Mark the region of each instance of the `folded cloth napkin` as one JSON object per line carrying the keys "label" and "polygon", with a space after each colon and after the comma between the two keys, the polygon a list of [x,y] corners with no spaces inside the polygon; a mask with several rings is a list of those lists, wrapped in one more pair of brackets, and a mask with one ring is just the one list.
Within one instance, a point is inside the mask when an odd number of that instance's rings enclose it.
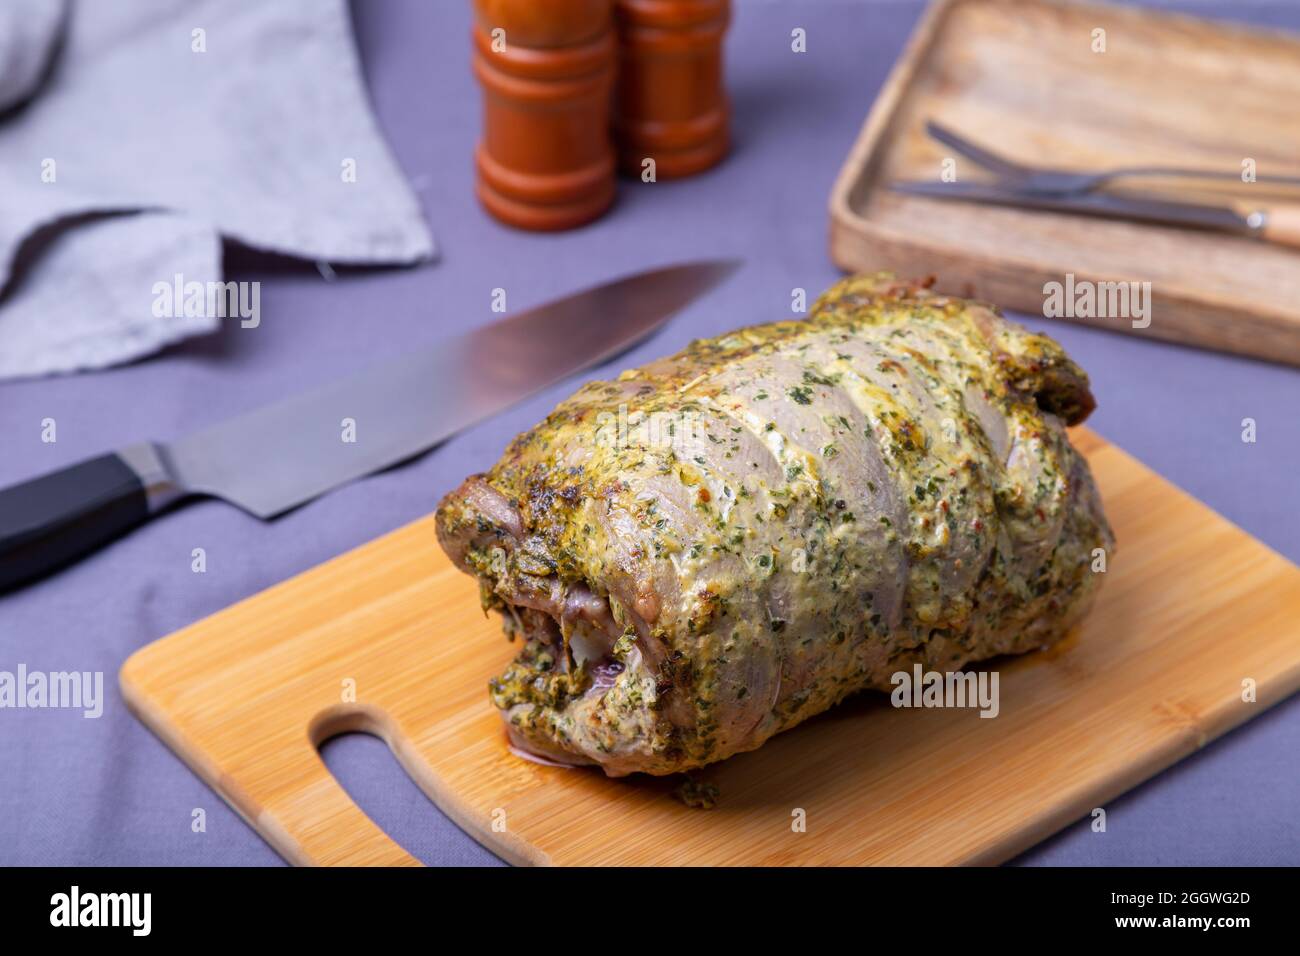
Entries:
{"label": "folded cloth napkin", "polygon": [[[23,64],[0,76],[0,103],[21,99],[40,75],[49,74],[30,101],[0,117],[0,367],[0,379],[97,368],[138,358],[184,336],[211,331],[222,319],[210,309],[195,315],[156,307],[162,285],[216,284],[221,277],[219,237],[231,237],[251,247],[318,261],[358,264],[410,263],[431,258],[435,249],[418,201],[380,136],[367,101],[345,0],[80,0],[62,17],[58,0],[7,0],[19,13],[0,17],[0,52],[17,43],[29,51]],[[48,72],[39,62],[40,49],[55,50]],[[25,5],[41,9],[43,16],[22,17]]]}
{"label": "folded cloth napkin", "polygon": [[0,10],[0,112],[21,102],[33,91],[47,68],[50,56],[60,36],[67,7],[66,0],[8,0]]}

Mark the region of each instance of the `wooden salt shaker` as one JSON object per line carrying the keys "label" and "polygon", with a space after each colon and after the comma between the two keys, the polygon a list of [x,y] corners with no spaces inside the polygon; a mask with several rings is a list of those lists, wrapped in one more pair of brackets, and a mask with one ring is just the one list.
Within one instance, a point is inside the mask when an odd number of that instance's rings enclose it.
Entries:
{"label": "wooden salt shaker", "polygon": [[474,70],[483,90],[483,136],[476,153],[478,198],[492,215],[512,226],[533,230],[568,229],[599,217],[613,202],[615,161],[608,125],[614,75],[615,41],[612,24],[612,0],[475,0]]}
{"label": "wooden salt shaker", "polygon": [[722,42],[730,17],[730,0],[615,0],[616,27],[619,41],[619,70],[615,98],[614,127],[620,167],[629,174],[642,175],[646,158],[654,158],[656,177],[685,177],[713,166],[725,156],[729,146],[729,108],[723,85]]}

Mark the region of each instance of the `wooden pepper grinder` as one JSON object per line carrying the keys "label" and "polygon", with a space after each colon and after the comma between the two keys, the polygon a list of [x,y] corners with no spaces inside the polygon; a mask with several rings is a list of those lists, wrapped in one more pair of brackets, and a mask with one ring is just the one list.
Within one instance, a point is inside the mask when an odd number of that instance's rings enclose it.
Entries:
{"label": "wooden pepper grinder", "polygon": [[654,159],[656,177],[685,177],[713,166],[725,156],[729,145],[729,108],[723,85],[722,42],[730,17],[730,0],[615,0],[616,27],[619,40],[619,70],[615,101],[614,127],[620,167],[627,173],[640,176],[646,168],[645,159]]}
{"label": "wooden pepper grinder", "polygon": [[615,195],[615,162],[609,127],[616,47],[612,23],[612,0],[476,0],[474,70],[484,92],[483,136],[476,153],[478,198],[492,215],[512,226],[533,230],[568,229],[599,217],[610,205]]}

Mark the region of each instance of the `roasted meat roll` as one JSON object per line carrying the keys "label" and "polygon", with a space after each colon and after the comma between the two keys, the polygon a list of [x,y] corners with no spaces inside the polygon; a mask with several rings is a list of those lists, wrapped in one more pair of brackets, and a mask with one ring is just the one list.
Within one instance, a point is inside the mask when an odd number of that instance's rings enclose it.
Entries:
{"label": "roasted meat roll", "polygon": [[436,518],[440,542],[456,564],[479,580],[484,608],[500,612],[506,634],[521,645],[517,658],[489,687],[515,748],[552,762],[599,765],[609,774],[672,774],[746,751],[860,690],[891,688],[891,675],[919,663],[927,670],[953,671],[973,661],[1040,648],[1060,639],[1087,611],[1102,576],[1093,572],[1095,549],[1114,545],[1088,465],[1068,440],[1065,426],[1082,421],[1095,406],[1086,375],[1054,341],[1003,319],[995,309],[881,275],[847,278],[822,295],[806,320],[776,322],[693,343],[679,354],[586,386],[513,443],[489,473],[472,476],[441,502]]}

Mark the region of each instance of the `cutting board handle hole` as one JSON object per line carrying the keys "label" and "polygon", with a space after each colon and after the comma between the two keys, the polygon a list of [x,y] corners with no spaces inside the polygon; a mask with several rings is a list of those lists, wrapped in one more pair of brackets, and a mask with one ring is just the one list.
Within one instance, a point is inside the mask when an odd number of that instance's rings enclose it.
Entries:
{"label": "cutting board handle hole", "polygon": [[[392,838],[399,826],[409,830],[406,808],[413,805],[409,791],[416,791],[426,798],[413,803],[420,807],[416,832],[438,832],[441,813],[416,782],[398,757],[393,742],[397,731],[390,717],[381,709],[359,705],[337,705],[316,716],[309,728],[309,738],[329,772],[354,803],[388,838],[425,864],[436,863]],[[490,859],[484,850],[483,859]]]}
{"label": "cutting board handle hole", "polygon": [[334,705],[318,713],[309,726],[308,733],[312,745],[319,751],[332,737],[359,732],[376,737],[391,745],[392,723],[386,712],[374,706],[360,703]]}

